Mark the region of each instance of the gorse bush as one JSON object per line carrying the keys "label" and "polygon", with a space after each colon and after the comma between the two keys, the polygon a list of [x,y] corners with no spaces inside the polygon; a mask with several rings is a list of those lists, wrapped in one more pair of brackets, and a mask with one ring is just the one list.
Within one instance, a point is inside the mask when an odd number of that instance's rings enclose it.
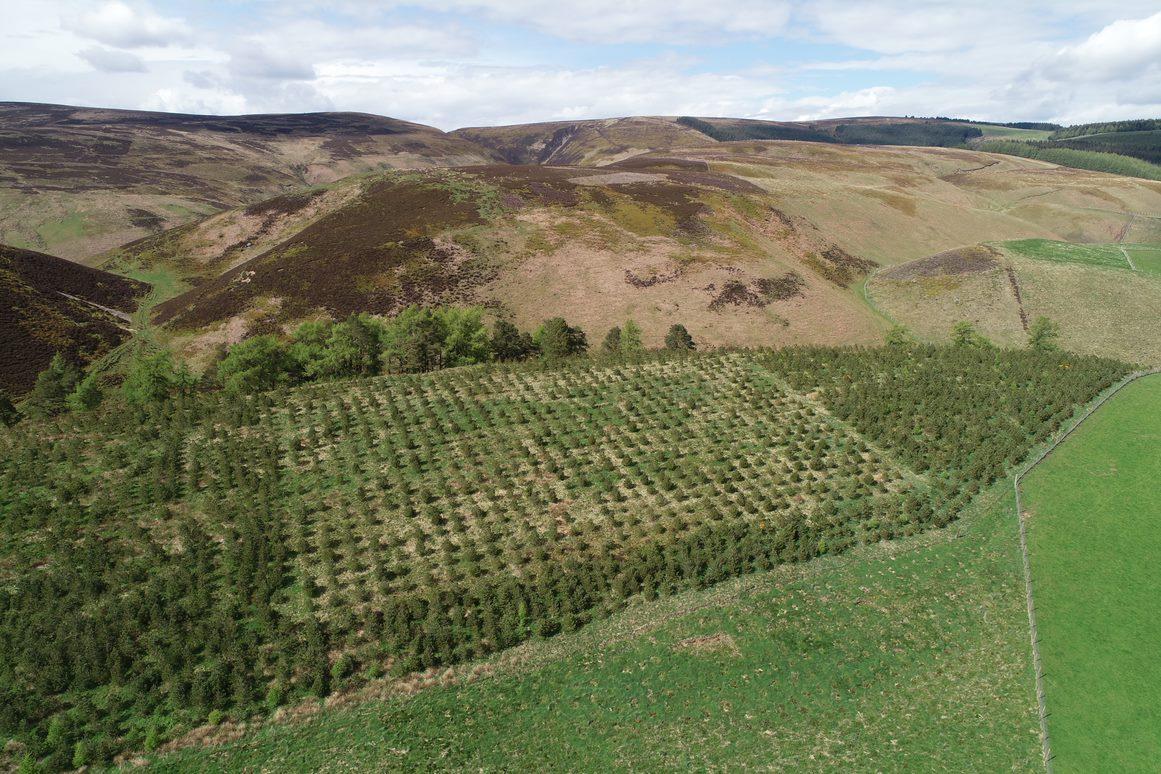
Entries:
{"label": "gorse bush", "polygon": [[[18,740],[33,760],[52,769],[106,762],[119,750],[152,747],[196,724],[266,712],[280,704],[347,688],[381,669],[398,673],[463,661],[536,637],[574,629],[638,596],[647,598],[947,523],[976,488],[999,475],[1077,407],[1126,371],[1121,363],[1054,352],[902,345],[879,349],[796,348],[779,352],[651,355],[603,364],[567,359],[551,368],[504,364],[316,384],[257,394],[179,392],[159,402],[25,421],[0,434],[0,735]],[[553,327],[568,348],[568,324]],[[231,374],[249,373],[241,356]]]}

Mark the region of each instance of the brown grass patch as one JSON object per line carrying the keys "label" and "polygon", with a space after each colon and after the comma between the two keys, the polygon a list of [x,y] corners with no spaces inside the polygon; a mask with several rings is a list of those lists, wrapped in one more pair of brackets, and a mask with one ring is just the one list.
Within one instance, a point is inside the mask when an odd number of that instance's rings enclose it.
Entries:
{"label": "brown grass patch", "polygon": [[858,193],[876,199],[908,216],[915,216],[917,212],[917,206],[914,198],[901,193],[882,189],[869,188],[867,189],[858,189]]}
{"label": "brown grass patch", "polygon": [[702,654],[725,654],[736,657],[742,654],[731,634],[721,632],[710,635],[700,635],[687,638],[675,643],[674,651],[687,651]]}

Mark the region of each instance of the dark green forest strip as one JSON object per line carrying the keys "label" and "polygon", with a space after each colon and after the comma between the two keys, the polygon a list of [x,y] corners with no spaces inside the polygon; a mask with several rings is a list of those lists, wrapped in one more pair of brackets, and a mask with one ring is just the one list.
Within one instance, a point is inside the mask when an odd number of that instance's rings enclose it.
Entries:
{"label": "dark green forest strip", "polygon": [[999,153],[1034,159],[1073,168],[1104,172],[1151,180],[1161,180],[1161,165],[1120,154],[1058,147],[1053,144],[1020,141],[988,140],[972,145],[975,149],[986,152]]}

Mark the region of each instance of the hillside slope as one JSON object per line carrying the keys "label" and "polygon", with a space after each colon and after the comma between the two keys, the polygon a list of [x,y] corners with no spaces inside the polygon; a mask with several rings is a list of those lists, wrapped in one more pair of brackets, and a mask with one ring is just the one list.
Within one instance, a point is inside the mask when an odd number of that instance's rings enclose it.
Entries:
{"label": "hillside slope", "polygon": [[262,200],[274,194],[368,170],[470,164],[492,160],[492,154],[467,141],[426,126],[373,115],[345,113],[233,116],[204,116],[0,102],[0,241],[79,259],[218,210]]}
{"label": "hillside slope", "polygon": [[194,279],[194,289],[158,307],[157,320],[188,340],[187,354],[319,314],[339,317],[361,311],[390,315],[413,303],[479,304],[527,329],[552,316],[565,315],[596,343],[610,327],[631,317],[644,327],[647,346],[659,345],[668,326],[681,321],[702,345],[873,341],[878,334],[874,317],[846,288],[873,265],[844,251],[804,219],[785,227],[761,188],[733,176],[671,166],[648,171],[499,165],[420,173],[402,173],[347,180],[292,202],[285,198],[215,216],[201,223],[112,252],[106,265],[126,272],[163,265]]}
{"label": "hillside slope", "polygon": [[59,352],[74,360],[84,362],[104,354],[128,335],[127,315],[136,308],[136,299],[149,290],[146,284],[44,254],[0,245],[0,386],[19,395],[33,385],[36,375],[47,366],[54,353]]}
{"label": "hillside slope", "polygon": [[1044,240],[1020,240],[960,248],[892,268],[873,277],[866,288],[881,309],[927,341],[946,341],[955,322],[967,320],[992,341],[1003,346],[1021,346],[1027,341],[1030,324],[1041,315],[1060,325],[1060,345],[1072,352],[1113,356],[1134,363],[1161,364],[1161,343],[1156,334],[1156,311],[1161,308],[1161,244],[1148,245],[1130,244],[1082,245]]}
{"label": "hillside slope", "polygon": [[846,250],[884,264],[899,263],[978,241],[1036,236],[1074,242],[1155,242],[1161,233],[1161,184],[1104,173],[1065,168],[1032,160],[960,149],[883,146],[852,146],[804,142],[725,142],[708,149],[688,149],[633,159],[624,163],[643,170],[658,157],[698,160],[712,172],[735,175],[767,191],[785,212],[807,218]]}
{"label": "hillside slope", "polygon": [[495,151],[504,161],[515,164],[539,164],[601,166],[648,151],[694,145],[713,144],[714,140],[670,117],[651,117],[641,116],[566,122],[549,122],[506,126],[465,128],[454,130],[451,134]]}
{"label": "hillside slope", "polygon": [[192,280],[196,287],[159,308],[159,319],[177,333],[186,354],[198,354],[251,333],[277,329],[313,315],[344,316],[357,310],[390,315],[409,303],[480,303],[527,329],[554,315],[564,315],[595,341],[630,316],[645,328],[647,344],[657,345],[669,324],[684,323],[701,344],[867,343],[879,340],[888,323],[865,303],[855,285],[876,265],[894,265],[975,241],[1038,237],[1072,241],[1151,241],[1161,218],[1161,185],[965,150],[746,140],[642,154],[600,168],[498,165],[361,177],[221,214],[104,255],[104,267],[127,272],[164,267]]}

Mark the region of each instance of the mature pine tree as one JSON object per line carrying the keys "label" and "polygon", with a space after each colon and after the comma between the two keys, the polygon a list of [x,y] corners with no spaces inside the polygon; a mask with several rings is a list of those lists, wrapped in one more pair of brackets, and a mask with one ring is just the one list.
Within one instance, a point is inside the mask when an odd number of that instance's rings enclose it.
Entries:
{"label": "mature pine tree", "polygon": [[624,355],[633,355],[638,354],[643,351],[642,334],[640,326],[631,319],[626,321],[620,332],[620,352]]}
{"label": "mature pine tree", "polygon": [[502,361],[513,361],[522,360],[534,354],[535,346],[529,333],[522,332],[511,322],[504,320],[498,320],[495,325],[491,341],[491,346],[495,359]]}
{"label": "mature pine tree", "polygon": [[80,373],[76,366],[66,360],[58,353],[52,359],[48,367],[38,375],[35,385],[28,397],[26,407],[33,416],[45,417],[57,415],[67,409],[66,399],[75,388],[80,378]]}

